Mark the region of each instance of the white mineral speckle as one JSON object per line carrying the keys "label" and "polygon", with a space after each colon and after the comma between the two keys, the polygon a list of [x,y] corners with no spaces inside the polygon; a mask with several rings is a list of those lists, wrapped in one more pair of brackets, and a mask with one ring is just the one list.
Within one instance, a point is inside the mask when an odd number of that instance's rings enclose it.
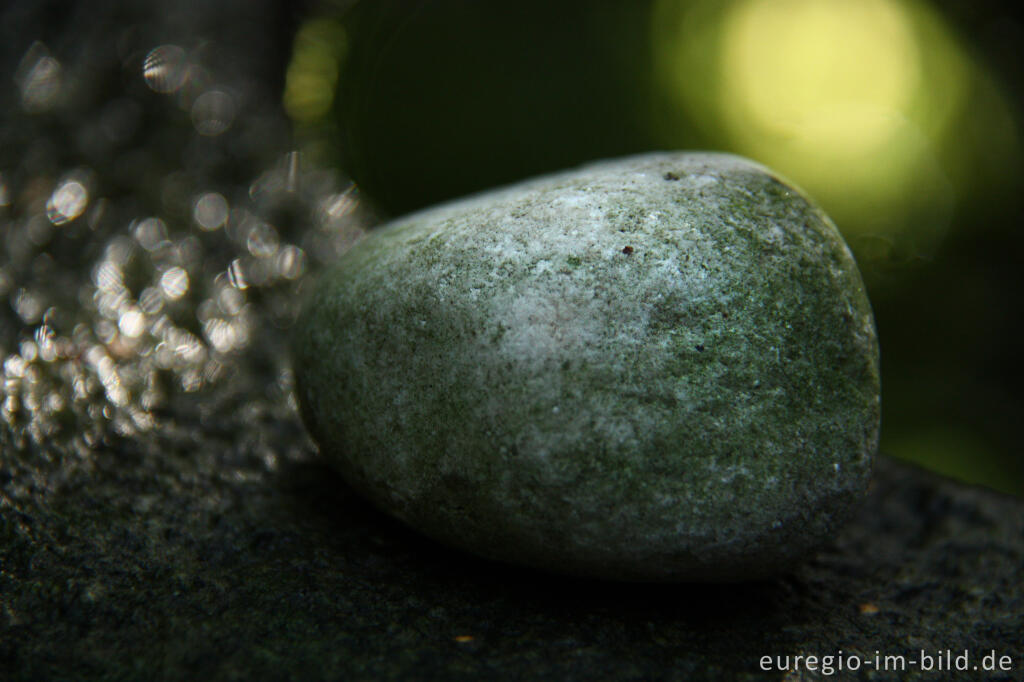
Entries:
{"label": "white mineral speckle", "polygon": [[408,523],[442,540],[489,557],[584,575],[636,580],[723,580],[765,576],[782,570],[827,539],[865,487],[878,426],[878,362],[873,320],[856,267],[836,230],[812,204],[757,165],[725,154],[655,154],[601,163],[450,203],[400,219],[373,234],[347,253],[314,293],[296,329],[296,378],[309,426],[324,451],[362,493]]}

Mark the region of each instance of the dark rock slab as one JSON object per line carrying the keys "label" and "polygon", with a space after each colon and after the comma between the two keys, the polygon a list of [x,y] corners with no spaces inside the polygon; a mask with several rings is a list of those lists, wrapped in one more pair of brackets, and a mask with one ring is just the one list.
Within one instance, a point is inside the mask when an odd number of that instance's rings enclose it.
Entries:
{"label": "dark rock slab", "polygon": [[1014,658],[1009,680],[1023,669],[1020,634],[1024,631],[1024,501],[961,485],[881,457],[867,502],[832,546],[786,577],[770,582],[713,586],[620,584],[573,580],[487,562],[423,540],[350,493],[337,476],[304,447],[268,466],[266,453],[283,444],[305,442],[297,421],[238,409],[238,423],[214,430],[198,413],[166,423],[160,448],[136,439],[107,443],[88,463],[57,460],[5,443],[0,474],[0,678],[7,680],[264,679],[674,679],[729,680],[783,679],[784,672],[760,670],[761,656],[855,654],[866,661],[859,672],[841,679],[936,679],[933,672],[872,673],[875,652],[917,659],[920,651],[970,650],[973,665],[991,650]]}

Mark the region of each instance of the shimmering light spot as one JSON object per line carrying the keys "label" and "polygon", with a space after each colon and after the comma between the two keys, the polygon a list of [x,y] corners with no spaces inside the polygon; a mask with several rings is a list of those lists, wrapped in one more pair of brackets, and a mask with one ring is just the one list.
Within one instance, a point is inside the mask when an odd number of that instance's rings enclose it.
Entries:
{"label": "shimmering light spot", "polygon": [[194,392],[199,390],[202,386],[202,374],[197,368],[190,368],[181,373],[180,378],[181,389],[186,392]]}
{"label": "shimmering light spot", "polygon": [[19,353],[26,363],[33,363],[38,357],[38,347],[36,343],[29,340],[24,340],[19,347]]}
{"label": "shimmering light spot", "polygon": [[49,393],[46,397],[44,406],[47,412],[52,414],[63,410],[66,405],[66,400],[60,393]]}
{"label": "shimmering light spot", "polygon": [[204,357],[205,351],[201,342],[196,336],[185,330],[177,328],[171,328],[167,335],[167,341],[170,345],[174,354],[178,356],[187,363],[196,363]]}
{"label": "shimmering light spot", "polygon": [[57,358],[58,354],[58,350],[56,340],[56,335],[51,327],[44,324],[37,329],[35,335],[35,339],[39,354],[40,359],[46,362],[51,362]]}
{"label": "shimmering light spot", "polygon": [[139,306],[142,311],[148,315],[152,315],[159,312],[162,308],[164,304],[164,295],[162,292],[162,287],[146,287],[141,293],[139,297]]}
{"label": "shimmering light spot", "polygon": [[174,243],[174,250],[177,262],[183,266],[194,266],[198,265],[202,262],[204,255],[203,245],[195,235],[190,235]]}
{"label": "shimmering light spot", "polygon": [[176,300],[180,298],[187,292],[189,285],[188,273],[182,268],[175,266],[164,272],[160,280],[160,286],[167,298],[171,300]]}
{"label": "shimmering light spot", "polygon": [[337,219],[342,217],[351,212],[355,207],[357,202],[351,191],[346,191],[328,197],[324,204],[324,210],[328,218],[333,219]]}
{"label": "shimmering light spot", "polygon": [[55,225],[62,225],[73,220],[82,214],[88,204],[89,196],[87,189],[79,180],[69,179],[59,184],[47,202],[46,209],[48,219]]}
{"label": "shimmering light spot", "polygon": [[123,406],[128,402],[129,395],[122,383],[121,378],[116,364],[101,346],[93,346],[86,354],[86,359],[93,367],[106,393],[108,399],[114,406]]}
{"label": "shimmering light spot", "polygon": [[143,75],[148,86],[154,91],[165,94],[172,93],[180,89],[186,80],[187,70],[187,55],[181,47],[174,45],[162,45],[151,50],[144,60],[143,69]]}
{"label": "shimmering light spot", "polygon": [[104,344],[111,344],[118,334],[117,326],[107,319],[97,321],[94,328],[96,338]]}
{"label": "shimmering light spot", "polygon": [[134,235],[139,244],[147,251],[153,251],[165,245],[169,244],[167,236],[167,226],[160,218],[150,217],[142,220],[137,223],[134,229]]}
{"label": "shimmering light spot", "polygon": [[27,363],[21,355],[9,355],[4,362],[4,373],[7,375],[20,378],[24,375],[27,365]]}
{"label": "shimmering light spot", "polygon": [[191,112],[192,120],[197,132],[205,136],[218,136],[230,128],[235,116],[235,104],[233,98],[227,93],[221,90],[209,90],[198,96],[193,104]]}
{"label": "shimmering light spot", "polygon": [[94,269],[93,276],[93,281],[99,290],[105,292],[115,292],[124,290],[123,278],[123,274],[120,268],[115,264],[109,261],[103,261]]}
{"label": "shimmering light spot", "polygon": [[129,301],[129,294],[126,288],[123,288],[111,291],[98,290],[94,297],[97,310],[101,316],[111,320],[119,318],[122,311]]}
{"label": "shimmering light spot", "polygon": [[109,242],[105,251],[105,259],[119,267],[126,265],[131,261],[137,249],[135,242],[129,238],[124,236],[116,236]]}
{"label": "shimmering light spot", "polygon": [[[328,246],[341,229],[323,220],[323,199],[340,191],[347,180],[312,163],[300,163],[299,154],[277,135],[280,113],[270,92],[252,85],[248,70],[228,60],[216,34],[195,40],[196,48],[139,44],[152,32],[133,23],[112,46],[61,42],[63,64],[39,42],[26,51],[10,82],[14,119],[22,120],[9,144],[14,164],[0,173],[0,298],[6,307],[0,318],[0,428],[13,446],[85,463],[108,435],[130,436],[163,421],[151,412],[182,391],[218,390],[229,377],[251,374],[249,358],[241,354],[260,331],[276,335],[295,317],[306,252],[330,260],[306,235],[316,233]],[[317,218],[289,228],[288,238],[309,248],[305,253],[286,242],[274,223],[283,205]],[[263,150],[276,159],[236,176],[233,156]],[[287,411],[290,395],[255,393],[253,404],[274,400]],[[239,129],[227,147],[198,139]],[[96,159],[96,170],[70,165]],[[357,222],[346,216],[344,230]],[[247,197],[250,184],[261,190]],[[142,439],[139,446],[160,448]],[[35,122],[28,114],[47,114]]]}
{"label": "shimmering light spot", "polygon": [[20,62],[15,76],[15,80],[20,90],[23,108],[31,113],[39,113],[51,109],[56,103],[60,93],[62,82],[62,69],[60,63],[50,55],[44,44],[35,41]]}
{"label": "shimmering light spot", "polygon": [[244,265],[240,259],[236,259],[232,261],[227,270],[228,278],[232,286],[240,290],[244,290],[249,286],[245,271]]}
{"label": "shimmering light spot", "polygon": [[205,325],[205,333],[210,342],[216,350],[223,353],[228,352],[234,349],[237,343],[235,326],[222,318],[214,318]]}
{"label": "shimmering light spot", "polygon": [[240,290],[230,287],[221,287],[218,292],[216,298],[217,305],[224,314],[231,316],[235,316],[241,311],[245,301],[245,296]]}
{"label": "shimmering light spot", "polygon": [[130,338],[138,338],[145,330],[146,322],[146,318],[142,311],[132,306],[122,313],[118,321],[118,326],[122,334]]}
{"label": "shimmering light spot", "polygon": [[12,301],[12,307],[25,324],[34,324],[40,320],[45,308],[45,301],[39,293],[21,287],[15,294]]}
{"label": "shimmering light spot", "polygon": [[294,280],[301,276],[305,269],[305,254],[299,247],[292,245],[287,245],[278,253],[278,269],[281,276],[287,279]]}
{"label": "shimmering light spot", "polygon": [[195,202],[193,208],[193,220],[204,230],[211,231],[219,228],[227,221],[229,213],[229,205],[227,201],[221,194],[214,192],[208,192],[199,197]]}
{"label": "shimmering light spot", "polygon": [[254,256],[261,258],[272,256],[277,252],[279,241],[276,230],[271,225],[262,222],[256,224],[250,229],[247,240],[247,249]]}

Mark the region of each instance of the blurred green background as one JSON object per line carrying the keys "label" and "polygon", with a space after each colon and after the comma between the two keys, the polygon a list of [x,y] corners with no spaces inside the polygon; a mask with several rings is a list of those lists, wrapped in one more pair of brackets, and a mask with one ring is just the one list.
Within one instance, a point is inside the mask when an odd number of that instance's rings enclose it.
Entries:
{"label": "blurred green background", "polygon": [[369,0],[317,4],[298,22],[282,96],[300,148],[317,163],[341,165],[383,215],[396,215],[440,201],[588,160],[658,149],[718,149],[748,155],[788,177],[824,205],[858,257],[875,310],[883,359],[883,451],[967,481],[1024,495],[1024,458],[1018,445],[1022,374],[1017,353],[1022,327],[1021,107],[1024,81],[1018,49],[1024,37],[1020,18],[1005,13],[1002,3],[959,3],[916,0],[687,0],[474,2],[470,0]]}

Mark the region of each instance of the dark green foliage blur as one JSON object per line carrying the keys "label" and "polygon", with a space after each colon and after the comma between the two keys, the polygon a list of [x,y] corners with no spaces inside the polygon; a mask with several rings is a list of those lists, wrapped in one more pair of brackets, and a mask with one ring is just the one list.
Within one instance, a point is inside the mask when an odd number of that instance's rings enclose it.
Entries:
{"label": "dark green foliage blur", "polygon": [[408,2],[357,3],[349,18],[351,49],[343,67],[336,104],[341,136],[340,152],[343,165],[359,177],[364,190],[393,212],[402,212],[535,174],[578,164],[581,160],[610,157],[655,147],[656,142],[646,124],[646,99],[649,89],[643,36],[645,16],[629,3],[591,3],[572,0],[553,3],[427,2],[411,10]]}

